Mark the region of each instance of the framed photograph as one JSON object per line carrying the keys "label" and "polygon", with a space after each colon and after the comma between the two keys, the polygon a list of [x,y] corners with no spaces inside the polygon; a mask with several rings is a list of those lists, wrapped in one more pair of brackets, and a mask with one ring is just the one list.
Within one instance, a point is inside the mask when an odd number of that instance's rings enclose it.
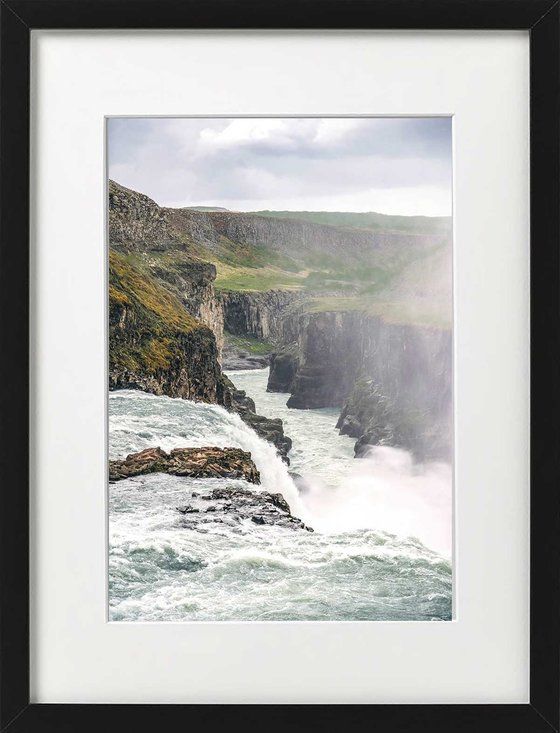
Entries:
{"label": "framed photograph", "polygon": [[0,270],[2,362],[0,560],[0,728],[11,732],[95,730],[122,725],[148,731],[182,724],[277,723],[303,729],[366,724],[393,731],[559,731],[558,457],[559,261],[559,6],[557,0],[384,1],[178,4],[164,0],[8,0],[0,5]]}

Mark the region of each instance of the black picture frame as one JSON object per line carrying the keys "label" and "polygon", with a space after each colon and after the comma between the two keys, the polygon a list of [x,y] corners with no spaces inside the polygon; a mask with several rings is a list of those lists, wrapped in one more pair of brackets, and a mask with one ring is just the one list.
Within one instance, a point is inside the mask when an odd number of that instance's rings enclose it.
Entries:
{"label": "black picture frame", "polygon": [[[560,303],[559,234],[560,129],[559,0],[0,0],[0,561],[0,729],[12,733],[71,733],[108,730],[163,731],[190,726],[242,724],[246,727],[288,728],[292,730],[327,730],[351,725],[376,731],[431,733],[497,733],[536,733],[559,730],[560,657],[559,530],[560,429],[559,424]],[[530,35],[531,322],[530,625],[530,703],[495,705],[277,705],[273,706],[195,705],[30,704],[29,617],[29,298],[32,285],[29,274],[29,195],[30,31],[37,29],[125,29],[404,29],[527,30]]]}

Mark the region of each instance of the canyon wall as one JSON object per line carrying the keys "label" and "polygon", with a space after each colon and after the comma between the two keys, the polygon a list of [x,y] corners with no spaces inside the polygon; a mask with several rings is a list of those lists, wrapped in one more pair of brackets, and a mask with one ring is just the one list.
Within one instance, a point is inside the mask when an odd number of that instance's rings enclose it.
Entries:
{"label": "canyon wall", "polygon": [[109,229],[111,246],[126,251],[149,251],[184,250],[198,257],[240,249],[242,255],[249,250],[265,251],[274,257],[291,258],[296,261],[312,263],[344,260],[348,264],[377,263],[384,252],[421,251],[450,240],[446,229],[425,233],[336,226],[298,219],[267,217],[252,213],[224,211],[200,211],[188,208],[177,209],[161,207],[148,197],[109,181]]}
{"label": "canyon wall", "polygon": [[170,292],[135,268],[116,252],[110,252],[109,289],[109,388],[136,388],[157,394],[222,404],[227,402],[219,364],[216,341],[212,330],[186,312],[180,301]]}
{"label": "canyon wall", "polygon": [[299,333],[299,313],[297,307],[302,300],[302,295],[296,292],[277,290],[262,292],[235,292],[223,291],[218,295],[223,308],[224,326],[227,331],[235,335],[247,335],[260,339],[281,344],[289,343],[297,340]]}
{"label": "canyon wall", "polygon": [[171,262],[160,258],[152,264],[148,255],[145,261],[151,275],[172,288],[173,292],[177,294],[187,311],[211,329],[215,335],[218,352],[218,359],[221,359],[224,337],[224,309],[214,290],[214,282],[216,278],[216,268],[214,264],[201,261],[193,257],[176,255]]}
{"label": "canyon wall", "polygon": [[293,219],[271,218],[243,212],[202,212],[189,209],[165,209],[166,215],[177,231],[181,231],[189,239],[204,246],[211,251],[218,251],[224,239],[230,242],[269,250],[293,257],[298,260],[313,260],[330,256],[338,259],[343,251],[346,258],[354,258],[364,262],[372,261],[378,256],[378,252],[388,247],[395,249],[432,247],[435,240],[443,240],[448,236],[444,233],[436,235],[340,227]]}
{"label": "canyon wall", "polygon": [[[449,329],[405,324],[393,324],[359,311],[304,314],[299,319],[298,359],[299,364],[290,387],[289,408],[303,408],[342,407],[338,427],[345,433],[358,438],[357,453],[362,453],[368,444],[395,444],[416,451],[419,456],[446,457],[451,447],[452,370],[452,335]],[[270,391],[277,391],[277,384],[282,382],[282,375],[277,375],[277,364],[285,369],[285,363],[273,358],[269,383]],[[385,432],[378,430],[380,424],[387,426]]]}
{"label": "canyon wall", "polygon": [[110,182],[109,191],[109,389],[135,388],[156,394],[215,403],[235,412],[263,438],[276,446],[279,455],[287,462],[292,441],[284,434],[282,420],[272,420],[256,413],[254,402],[226,378],[221,369],[221,356],[224,334],[223,324],[224,306],[214,291],[215,265],[195,257],[169,221],[167,213],[147,197]]}
{"label": "canyon wall", "polygon": [[182,246],[181,238],[178,231],[173,227],[165,210],[160,207],[151,199],[143,194],[128,189],[110,180],[108,187],[109,207],[109,238],[110,246],[124,252],[159,250]]}

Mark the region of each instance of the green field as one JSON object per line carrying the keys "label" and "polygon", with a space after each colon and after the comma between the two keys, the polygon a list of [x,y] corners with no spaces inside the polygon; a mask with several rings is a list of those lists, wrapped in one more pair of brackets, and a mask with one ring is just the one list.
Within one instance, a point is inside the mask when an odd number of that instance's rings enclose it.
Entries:
{"label": "green field", "polygon": [[245,351],[253,355],[265,356],[274,350],[274,345],[265,340],[250,336],[240,336],[224,331],[224,339],[225,345],[234,348]]}

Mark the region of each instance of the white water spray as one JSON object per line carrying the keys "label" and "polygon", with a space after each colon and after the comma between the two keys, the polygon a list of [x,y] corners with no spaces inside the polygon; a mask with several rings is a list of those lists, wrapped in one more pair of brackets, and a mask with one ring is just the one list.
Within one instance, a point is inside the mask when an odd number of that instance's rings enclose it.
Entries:
{"label": "white water spray", "polygon": [[[445,467],[415,467],[406,454],[385,448],[364,461],[353,459],[353,442],[334,431],[335,411],[289,411],[285,432],[294,440],[291,469],[305,477],[310,489],[299,496],[286,467],[269,444],[261,439],[238,418],[218,407],[124,390],[110,395],[110,448],[113,459],[155,445],[167,450],[183,446],[236,446],[251,452],[263,480],[260,489],[284,494],[294,514],[316,529],[314,533],[246,522],[234,526],[219,523],[201,524],[198,530],[186,528],[176,507],[189,501],[190,493],[245,484],[224,479],[194,479],[156,474],[136,477],[110,485],[109,600],[112,621],[275,620],[448,620],[451,616],[451,564],[419,542],[409,540],[408,534],[420,536],[426,545],[434,547],[438,497],[434,482],[446,480]],[[265,395],[266,373],[246,374],[248,393],[255,397],[263,415],[284,417],[272,404],[273,397],[283,407],[285,395]],[[421,519],[424,535],[413,522],[414,517]]]}
{"label": "white water spray", "polygon": [[290,506],[292,513],[307,523],[311,518],[288,471],[287,467],[277,455],[274,446],[262,439],[236,415],[217,405],[211,405],[164,397],[157,397],[143,393],[124,391],[110,394],[112,403],[116,408],[119,400],[143,400],[143,414],[137,418],[111,411],[110,425],[112,457],[122,457],[133,450],[138,451],[148,447],[159,447],[167,451],[175,448],[191,446],[239,447],[249,452],[261,475],[261,485],[254,488],[282,494]]}
{"label": "white water spray", "polygon": [[305,502],[312,516],[313,527],[323,531],[338,532],[369,528],[381,530],[405,537],[410,536],[418,538],[428,547],[449,557],[451,553],[451,469],[445,464],[414,465],[410,454],[399,449],[387,447],[373,447],[367,457],[355,461],[355,466],[335,490],[326,487],[320,479],[310,479],[306,483],[310,489],[304,494]]}

